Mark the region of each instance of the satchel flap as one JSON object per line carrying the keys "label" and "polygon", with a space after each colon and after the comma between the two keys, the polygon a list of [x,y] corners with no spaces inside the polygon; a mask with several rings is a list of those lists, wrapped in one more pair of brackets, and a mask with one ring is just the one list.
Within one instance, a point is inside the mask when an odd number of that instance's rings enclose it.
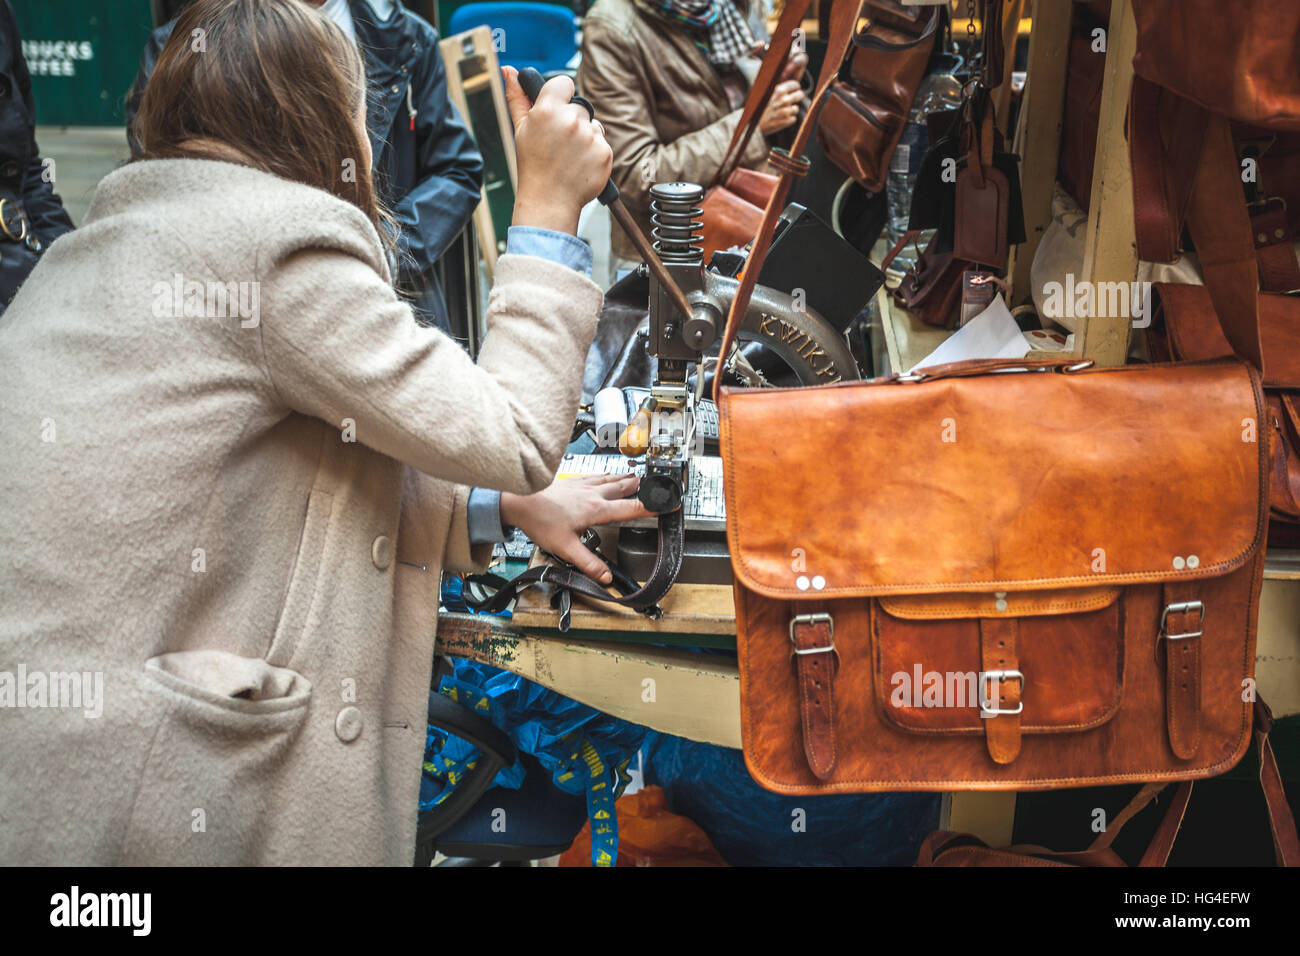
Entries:
{"label": "satchel flap", "polygon": [[917,382],[881,380],[799,389],[723,389],[720,414],[728,538],[734,573],[746,588],[768,597],[817,599],[895,594],[988,593],[1080,588],[1219,576],[1244,564],[1260,545],[1267,515],[1267,433],[1257,374],[1243,362],[1224,362],[992,374]]}

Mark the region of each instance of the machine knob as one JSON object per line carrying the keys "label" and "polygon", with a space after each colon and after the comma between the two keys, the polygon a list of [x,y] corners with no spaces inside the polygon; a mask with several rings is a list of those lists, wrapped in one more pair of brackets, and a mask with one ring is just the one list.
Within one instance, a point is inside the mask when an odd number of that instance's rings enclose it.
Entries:
{"label": "machine knob", "polygon": [[677,482],[668,475],[658,474],[648,474],[641,480],[638,496],[643,505],[653,513],[671,512],[681,506],[681,490]]}
{"label": "machine knob", "polygon": [[686,345],[698,351],[706,350],[717,338],[720,315],[711,306],[703,304],[696,304],[695,310],[690,318],[686,320],[683,329],[683,339]]}

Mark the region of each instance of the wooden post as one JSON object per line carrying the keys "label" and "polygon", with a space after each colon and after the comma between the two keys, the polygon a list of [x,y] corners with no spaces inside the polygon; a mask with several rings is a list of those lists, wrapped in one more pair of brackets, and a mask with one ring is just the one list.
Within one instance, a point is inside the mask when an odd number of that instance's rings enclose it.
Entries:
{"label": "wooden post", "polygon": [[1059,155],[1071,21],[1071,5],[1054,0],[1034,0],[1027,66],[1027,79],[1018,127],[1018,138],[1023,140],[1022,190],[1027,241],[1012,249],[1008,275],[1011,281],[1013,304],[1030,299],[1030,268],[1037,249],[1052,219],[1051,207]]}
{"label": "wooden post", "polygon": [[[1136,27],[1130,0],[1113,0],[1107,40],[1107,53],[1083,267],[1081,280],[1092,283],[1094,304],[1103,297],[1095,294],[1099,283],[1131,283],[1136,279],[1137,261],[1131,179],[1125,121],[1133,73],[1132,62],[1136,47]],[[1078,318],[1075,333],[1075,354],[1093,358],[1100,365],[1119,365],[1126,361],[1132,320],[1126,315],[1106,317],[1096,316]]]}

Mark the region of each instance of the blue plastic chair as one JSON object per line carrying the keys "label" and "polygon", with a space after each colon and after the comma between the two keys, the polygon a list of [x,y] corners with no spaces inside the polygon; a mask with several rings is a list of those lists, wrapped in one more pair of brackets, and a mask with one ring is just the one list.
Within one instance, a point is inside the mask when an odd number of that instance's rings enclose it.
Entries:
{"label": "blue plastic chair", "polygon": [[456,35],[480,26],[488,26],[492,31],[500,63],[522,69],[532,66],[545,76],[573,72],[578,48],[576,36],[577,18],[570,9],[555,4],[532,2],[486,2],[465,4],[453,12],[447,28],[448,35]]}

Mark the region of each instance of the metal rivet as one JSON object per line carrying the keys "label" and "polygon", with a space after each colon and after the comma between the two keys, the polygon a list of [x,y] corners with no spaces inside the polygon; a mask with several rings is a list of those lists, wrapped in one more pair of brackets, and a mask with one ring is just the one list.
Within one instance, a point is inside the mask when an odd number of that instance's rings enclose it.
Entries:
{"label": "metal rivet", "polygon": [[1186,563],[1185,559],[1180,556],[1175,556],[1172,563],[1175,570],[1181,570],[1185,567]]}
{"label": "metal rivet", "polygon": [[1197,568],[1199,565],[1199,557],[1196,555],[1190,555],[1186,560],[1186,564],[1188,568],[1193,569]]}
{"label": "metal rivet", "polygon": [[1262,244],[1266,243],[1268,238],[1266,234],[1261,232],[1257,235],[1256,239],[1258,243]]}
{"label": "metal rivet", "polygon": [[796,579],[796,586],[799,590],[803,591],[808,589],[810,583],[808,577],[801,575]]}
{"label": "metal rivet", "polygon": [[817,590],[821,590],[825,588],[826,582],[825,578],[820,575],[815,575],[812,580],[812,587]]}
{"label": "metal rivet", "polygon": [[1281,228],[1277,228],[1274,234],[1276,238],[1281,239],[1285,237],[1285,231]]}

